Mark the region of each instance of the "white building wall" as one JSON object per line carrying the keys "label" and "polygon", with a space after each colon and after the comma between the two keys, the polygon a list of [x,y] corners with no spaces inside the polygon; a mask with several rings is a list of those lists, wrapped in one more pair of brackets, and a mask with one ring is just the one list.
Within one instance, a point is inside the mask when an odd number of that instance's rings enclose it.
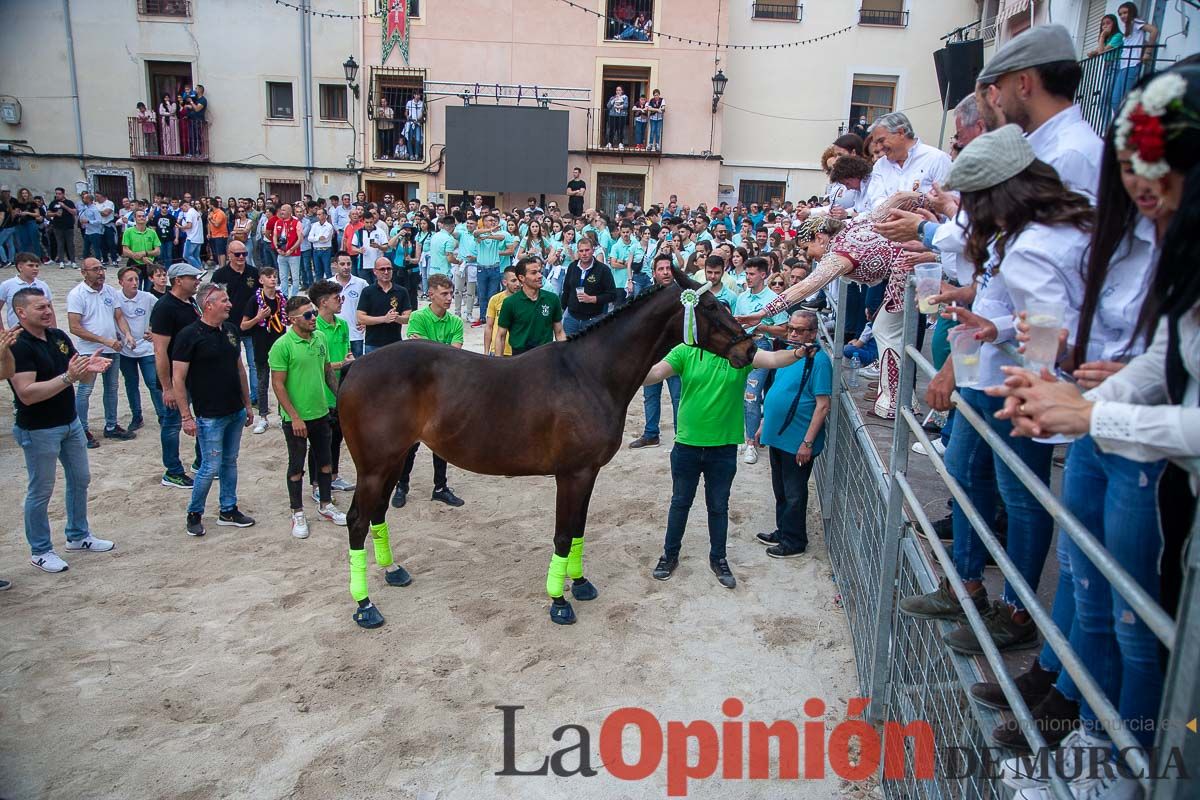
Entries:
{"label": "white building wall", "polygon": [[856,75],[890,76],[896,80],[895,108],[908,114],[922,140],[936,146],[941,132],[942,112],[932,53],[941,47],[941,36],[980,18],[979,0],[907,0],[907,27],[859,26],[859,0],[806,0],[801,22],[755,20],[751,0],[732,0],[729,41],[741,44],[777,44],[815,37],[849,26],[847,33],[802,47],[728,52],[721,65],[730,79],[723,103],[724,138],[721,183],[736,195],[741,180],[786,181],[786,199],[797,200],[821,193],[827,182],[818,162],[821,153],[839,134],[839,125],[848,119],[852,86]]}
{"label": "white building wall", "polygon": [[[62,0],[8,5],[0,31],[0,93],[19,100],[23,116],[18,126],[0,122],[0,142],[24,140],[12,151],[20,170],[0,169],[0,182],[44,193],[61,184],[71,191],[90,169],[131,170],[136,195],[149,194],[149,173],[183,173],[207,176],[212,194],[257,196],[264,180],[306,180],[306,190],[323,195],[355,188],[357,178],[344,168],[353,143],[348,122],[321,122],[319,115],[319,83],[345,84],[341,63],[352,53],[362,54],[358,21],[312,18],[312,181],[307,183],[304,108],[301,61],[304,45],[301,14],[273,3],[246,3],[235,0],[192,0],[192,17],[184,20],[138,16],[136,0],[70,0],[85,161],[80,165],[67,53],[67,39]],[[150,97],[146,61],[189,62],[194,82],[206,85],[210,129],[210,158],[207,164],[130,159],[127,122],[139,100],[156,107],[158,101]],[[266,80],[292,82],[294,120],[267,120]],[[363,8],[359,0],[323,0],[322,10],[356,13]]]}
{"label": "white building wall", "polygon": [[[1154,22],[1157,8],[1161,5],[1164,11],[1161,22],[1158,42],[1165,46],[1158,56],[1160,60],[1177,61],[1200,51],[1200,10],[1184,0],[1134,0],[1142,19]],[[1055,23],[1064,25],[1072,33],[1081,56],[1097,44],[1085,31],[1087,13],[1094,0],[1035,0],[1031,7],[1033,24]],[[997,39],[1002,43],[1013,35],[1013,31],[1027,27],[1026,20],[1030,18],[1030,11],[1022,11],[1015,19],[1016,25],[1000,25]],[[1116,15],[1118,8],[1124,0],[1102,0],[1105,13]],[[1005,6],[1020,4],[1025,7],[1021,0],[1001,0],[1001,17]]]}

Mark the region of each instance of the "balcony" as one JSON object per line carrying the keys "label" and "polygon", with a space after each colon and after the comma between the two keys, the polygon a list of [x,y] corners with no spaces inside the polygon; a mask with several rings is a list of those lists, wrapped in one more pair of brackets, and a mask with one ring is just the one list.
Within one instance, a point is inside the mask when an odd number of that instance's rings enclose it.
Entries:
{"label": "balcony", "polygon": [[128,133],[131,158],[146,160],[179,161],[206,161],[210,160],[209,137],[209,122],[195,122],[181,118],[171,118],[165,125],[162,120],[147,122],[135,117],[128,117]]}
{"label": "balcony", "polygon": [[402,120],[391,120],[391,129],[382,129],[380,125],[382,120],[376,119],[372,125],[374,137],[374,159],[384,161],[400,161],[420,164],[424,162],[424,125],[415,125],[415,130]]}
{"label": "balcony", "polygon": [[[1154,74],[1171,66],[1171,62],[1163,56],[1164,45],[1127,46],[1089,57],[1079,62],[1082,70],[1082,77],[1074,99],[1084,118],[1101,137],[1105,136],[1124,97],[1141,78]],[[1122,67],[1141,65],[1137,75],[1126,75],[1126,81],[1118,85]]]}
{"label": "balcony", "polygon": [[769,20],[798,22],[803,19],[803,5],[799,3],[759,3],[755,2],[752,9],[752,18],[756,20]]}
{"label": "balcony", "polygon": [[909,12],[905,11],[861,8],[859,24],[892,27],[907,27],[909,20]]}
{"label": "balcony", "polygon": [[606,4],[605,41],[640,42],[644,43],[653,41],[654,17],[654,0],[609,0]]}
{"label": "balcony", "polygon": [[138,0],[138,14],[146,16],[161,16],[187,18],[191,16],[190,4],[189,0]]}
{"label": "balcony", "polygon": [[[623,121],[619,118],[610,118],[605,108],[588,109],[588,127],[587,150],[593,153],[604,153],[614,155],[632,155],[644,157],[660,158],[662,154],[661,145],[652,148],[649,143],[651,128],[648,121],[644,127],[635,124],[632,112]],[[661,141],[662,120],[658,124],[657,138]],[[641,141],[636,139],[641,127]]]}

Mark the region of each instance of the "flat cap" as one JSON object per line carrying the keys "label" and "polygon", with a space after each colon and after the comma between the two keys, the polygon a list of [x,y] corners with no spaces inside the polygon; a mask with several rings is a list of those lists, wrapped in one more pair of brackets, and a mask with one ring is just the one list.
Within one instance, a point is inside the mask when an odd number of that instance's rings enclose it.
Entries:
{"label": "flat cap", "polygon": [[978,137],[965,147],[954,162],[942,185],[943,189],[964,192],[973,192],[988,189],[1010,179],[1024,170],[1036,159],[1031,146],[1018,125],[1010,124]]}
{"label": "flat cap", "polygon": [[1037,26],[1016,36],[999,49],[985,66],[977,78],[978,83],[987,85],[995,83],[1001,76],[1013,72],[1054,62],[1078,60],[1074,44],[1066,27],[1054,24]]}
{"label": "flat cap", "polygon": [[180,262],[171,266],[168,270],[168,277],[170,281],[180,277],[198,277],[203,276],[205,272],[185,262]]}

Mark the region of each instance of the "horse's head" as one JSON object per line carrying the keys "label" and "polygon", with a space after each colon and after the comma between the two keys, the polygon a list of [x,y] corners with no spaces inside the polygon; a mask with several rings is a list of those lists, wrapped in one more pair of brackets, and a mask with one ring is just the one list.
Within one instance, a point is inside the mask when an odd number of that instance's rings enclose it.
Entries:
{"label": "horse's head", "polygon": [[736,321],[728,308],[717,299],[710,284],[700,284],[689,278],[681,271],[674,270],[676,283],[683,289],[693,289],[700,294],[695,310],[697,345],[714,354],[726,358],[736,369],[752,363],[756,349],[753,339]]}

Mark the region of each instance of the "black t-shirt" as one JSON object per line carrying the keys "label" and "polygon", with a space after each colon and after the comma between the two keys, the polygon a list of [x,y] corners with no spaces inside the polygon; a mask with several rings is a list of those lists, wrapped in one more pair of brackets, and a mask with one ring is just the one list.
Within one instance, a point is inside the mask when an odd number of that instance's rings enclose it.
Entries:
{"label": "black t-shirt", "polygon": [[153,221],[153,225],[162,243],[172,241],[174,234],[175,218],[169,214],[164,214],[160,211],[155,217]]}
{"label": "black t-shirt", "polygon": [[53,213],[62,210],[61,216],[51,217],[51,224],[54,228],[70,230],[75,226],[76,221],[76,217],[72,215],[68,209],[72,210],[75,209],[75,204],[70,199],[65,199],[61,201],[54,199],[48,204],[48,211]]}
{"label": "black t-shirt", "polygon": [[[269,350],[276,340],[281,337],[286,330],[286,320],[283,312],[286,302],[282,293],[277,291],[273,299],[263,295],[263,302],[271,312],[264,320],[242,335],[249,335],[253,342],[255,366],[266,364]],[[260,309],[257,291],[252,291],[243,307],[242,320],[252,319],[258,315]]]}
{"label": "black t-shirt", "polygon": [[189,363],[186,385],[196,415],[208,418],[222,417],[236,412],[244,407],[241,391],[241,371],[239,367],[240,345],[236,326],[226,321],[217,329],[198,319],[179,333],[175,340],[175,351],[171,360]]}
{"label": "black t-shirt", "polygon": [[[406,289],[393,284],[390,290],[386,292],[377,284],[368,287],[363,291],[359,300],[358,310],[371,317],[385,316],[391,309],[403,314],[409,308],[409,298]],[[402,325],[398,323],[387,323],[389,324],[370,325],[365,328],[364,344],[374,347],[380,347],[402,340]]]}
{"label": "black t-shirt", "polygon": [[[584,211],[584,200],[583,196],[575,196],[573,195],[568,197],[568,208],[569,212],[574,218],[582,215]],[[582,179],[574,179],[568,182],[567,186],[568,190],[586,189],[586,184]]]}
{"label": "black t-shirt", "polygon": [[[220,268],[212,275],[212,282],[225,285],[231,302],[232,309],[239,310],[245,310],[248,301],[252,299],[256,290],[260,287],[259,274],[257,268],[246,264],[241,274],[228,265]],[[241,319],[237,313],[231,313],[235,326],[240,328]],[[248,336],[250,332],[240,332],[240,336]]]}
{"label": "black t-shirt", "polygon": [[11,209],[13,213],[14,220],[14,224],[23,224],[29,222],[37,222],[37,216],[28,216],[22,215],[18,216],[15,212],[35,212],[39,211],[39,207],[36,202],[23,203],[13,199],[11,203]]}
{"label": "black t-shirt", "polygon": [[[39,382],[55,378],[66,372],[71,357],[76,351],[69,336],[59,329],[49,328],[46,332],[46,340],[41,340],[23,329],[11,349],[16,373],[35,372],[35,381]],[[74,386],[65,388],[49,399],[27,406],[19,399],[14,388],[15,424],[24,430],[38,430],[68,425],[76,419]]]}
{"label": "black t-shirt", "polygon": [[173,361],[178,333],[198,319],[199,311],[193,300],[182,301],[169,291],[156,302],[150,316],[150,331],[154,334],[170,337],[167,349],[168,359]]}

